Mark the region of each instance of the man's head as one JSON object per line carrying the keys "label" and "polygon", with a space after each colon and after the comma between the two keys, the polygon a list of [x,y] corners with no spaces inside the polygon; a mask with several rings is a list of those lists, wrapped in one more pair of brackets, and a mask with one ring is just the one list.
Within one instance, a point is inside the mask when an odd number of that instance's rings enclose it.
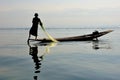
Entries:
{"label": "man's head", "polygon": [[38,17],[38,13],[35,13],[34,16],[37,17]]}

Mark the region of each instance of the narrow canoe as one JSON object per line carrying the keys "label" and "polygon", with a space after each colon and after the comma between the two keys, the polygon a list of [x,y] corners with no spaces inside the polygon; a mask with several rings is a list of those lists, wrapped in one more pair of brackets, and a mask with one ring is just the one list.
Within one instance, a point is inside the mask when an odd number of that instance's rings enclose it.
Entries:
{"label": "narrow canoe", "polygon": [[[60,42],[69,41],[88,41],[92,40],[97,39],[97,38],[107,34],[113,31],[114,30],[105,30],[107,31],[98,32],[94,34],[94,33],[84,35],[78,36],[69,37],[59,38],[55,38],[56,40]],[[37,40],[33,39],[28,39],[31,40],[45,42],[53,42],[49,39],[35,39]]]}

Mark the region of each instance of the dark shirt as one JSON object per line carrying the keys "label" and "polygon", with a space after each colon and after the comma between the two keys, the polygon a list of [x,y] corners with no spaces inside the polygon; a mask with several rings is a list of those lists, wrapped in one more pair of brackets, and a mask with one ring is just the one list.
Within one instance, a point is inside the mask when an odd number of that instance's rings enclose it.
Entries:
{"label": "dark shirt", "polygon": [[38,26],[38,24],[42,25],[42,24],[41,20],[37,17],[34,17],[32,22],[33,24],[33,26]]}

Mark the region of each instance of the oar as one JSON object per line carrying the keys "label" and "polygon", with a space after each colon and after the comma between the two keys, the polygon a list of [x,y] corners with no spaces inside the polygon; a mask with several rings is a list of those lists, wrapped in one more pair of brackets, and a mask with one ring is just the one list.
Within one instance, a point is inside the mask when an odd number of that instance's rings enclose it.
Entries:
{"label": "oar", "polygon": [[41,27],[43,31],[51,41],[55,42],[59,42],[51,36],[45,29],[44,26],[41,26]]}

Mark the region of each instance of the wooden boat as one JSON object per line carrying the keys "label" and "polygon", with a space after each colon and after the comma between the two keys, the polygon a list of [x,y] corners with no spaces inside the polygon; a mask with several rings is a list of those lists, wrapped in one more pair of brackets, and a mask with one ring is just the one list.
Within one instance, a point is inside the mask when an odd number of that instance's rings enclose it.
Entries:
{"label": "wooden boat", "polygon": [[[69,41],[88,41],[96,39],[99,37],[100,37],[113,31],[114,30],[109,30],[101,32],[96,31],[90,34],[83,35],[79,36],[68,37],[60,38],[55,38],[56,40],[60,42]],[[28,39],[31,40],[45,42],[53,42],[49,39],[35,39],[37,40],[33,39]]]}

